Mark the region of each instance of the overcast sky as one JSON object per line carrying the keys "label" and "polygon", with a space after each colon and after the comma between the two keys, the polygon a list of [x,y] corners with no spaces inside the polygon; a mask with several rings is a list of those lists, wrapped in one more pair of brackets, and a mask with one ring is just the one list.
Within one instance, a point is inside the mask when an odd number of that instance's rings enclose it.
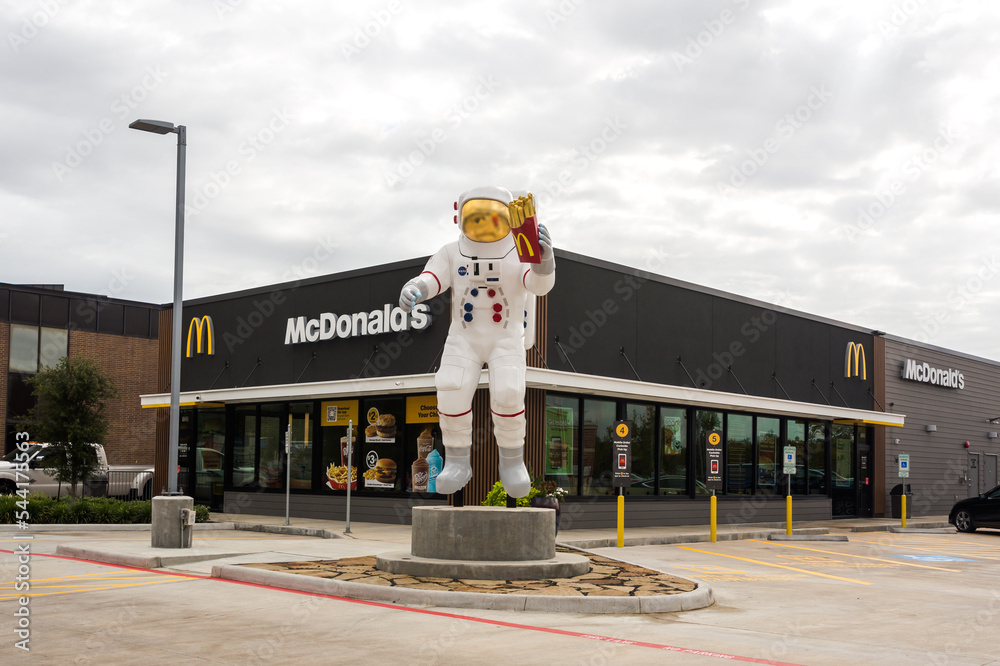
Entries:
{"label": "overcast sky", "polygon": [[534,192],[557,247],[987,358],[1000,359],[999,181],[1000,4],[983,0],[877,0],[824,2],[735,0],[640,1],[556,0],[465,3],[405,0],[340,3],[282,3],[253,0],[152,1],[4,0],[0,79],[0,282],[65,284],[66,289],[157,303],[172,301],[175,139],[127,129],[134,118],[161,119],[188,127],[185,298],[192,298],[427,255],[456,237],[451,204],[462,191],[487,183]]}

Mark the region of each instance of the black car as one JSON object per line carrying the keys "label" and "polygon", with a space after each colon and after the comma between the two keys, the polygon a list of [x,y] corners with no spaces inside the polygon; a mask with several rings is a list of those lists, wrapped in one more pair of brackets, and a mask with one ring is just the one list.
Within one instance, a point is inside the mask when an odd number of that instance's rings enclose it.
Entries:
{"label": "black car", "polygon": [[1000,485],[991,490],[978,496],[958,501],[952,508],[949,517],[949,523],[954,525],[961,532],[972,532],[981,527],[1000,528]]}

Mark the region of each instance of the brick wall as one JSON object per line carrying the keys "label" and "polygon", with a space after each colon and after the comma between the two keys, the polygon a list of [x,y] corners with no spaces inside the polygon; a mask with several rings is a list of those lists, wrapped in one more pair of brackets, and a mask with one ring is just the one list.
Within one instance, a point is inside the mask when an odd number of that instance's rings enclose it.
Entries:
{"label": "brick wall", "polygon": [[0,322],[0,453],[4,447],[3,441],[6,435],[7,401],[7,387],[9,364],[9,349],[10,327],[8,323],[4,322]]}
{"label": "brick wall", "polygon": [[119,391],[119,398],[110,402],[106,407],[110,425],[105,445],[109,464],[153,464],[156,429],[156,412],[161,410],[144,409],[140,408],[140,395],[156,392],[158,340],[71,330],[69,340],[69,355],[74,358],[83,357],[94,359],[114,381]]}

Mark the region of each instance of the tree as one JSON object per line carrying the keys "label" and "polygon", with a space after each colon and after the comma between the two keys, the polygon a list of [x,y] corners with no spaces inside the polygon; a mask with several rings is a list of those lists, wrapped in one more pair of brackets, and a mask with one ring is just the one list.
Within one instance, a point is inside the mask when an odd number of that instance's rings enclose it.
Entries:
{"label": "tree", "polygon": [[27,381],[37,401],[36,405],[24,418],[24,426],[34,440],[50,444],[46,452],[47,466],[52,467],[54,479],[69,484],[71,495],[75,495],[76,486],[99,470],[100,464],[96,449],[93,444],[104,444],[109,424],[105,409],[105,401],[119,396],[114,381],[91,359],[63,357],[56,366],[44,369]]}

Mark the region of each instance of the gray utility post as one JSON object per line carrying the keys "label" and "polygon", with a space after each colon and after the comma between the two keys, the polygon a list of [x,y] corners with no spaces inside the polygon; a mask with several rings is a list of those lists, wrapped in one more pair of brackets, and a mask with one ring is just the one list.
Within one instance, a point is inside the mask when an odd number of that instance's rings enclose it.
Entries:
{"label": "gray utility post", "polygon": [[178,482],[177,475],[179,439],[179,393],[181,369],[182,307],[183,276],[184,221],[186,162],[186,126],[162,121],[141,119],[131,122],[129,128],[160,134],[176,133],[178,136],[177,149],[175,220],[174,287],[173,294],[171,368],[170,384],[171,390],[169,422],[168,460],[167,473],[168,484],[167,489],[169,495],[178,494]]}

